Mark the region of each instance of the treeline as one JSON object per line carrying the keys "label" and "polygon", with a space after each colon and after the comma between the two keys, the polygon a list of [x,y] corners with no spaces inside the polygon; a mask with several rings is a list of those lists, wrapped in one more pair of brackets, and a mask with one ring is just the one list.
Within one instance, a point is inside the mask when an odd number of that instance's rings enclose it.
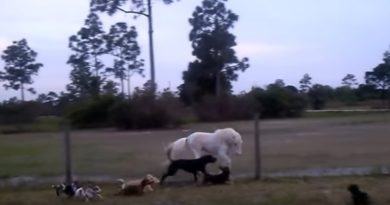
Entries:
{"label": "treeline", "polygon": [[107,93],[96,98],[76,100],[68,94],[50,92],[46,94],[40,94],[36,100],[23,102],[13,98],[0,104],[0,124],[31,123],[40,116],[54,116],[65,117],[71,120],[73,126],[78,128],[115,127],[121,129],[172,128],[188,122],[207,121],[245,120],[252,119],[255,113],[259,113],[262,118],[272,118],[301,117],[305,109],[326,109],[331,105],[337,104],[341,107],[351,107],[364,104],[368,108],[383,108],[389,105],[389,98],[382,102],[383,92],[372,85],[366,84],[357,85],[353,77],[348,81],[343,81],[343,86],[333,88],[327,85],[316,84],[310,85],[310,76],[306,74],[301,81],[299,88],[291,85],[287,85],[280,79],[264,87],[253,87],[250,91],[237,94],[225,94],[219,97],[211,95],[204,96],[202,102],[198,102],[188,106],[178,93],[167,89],[153,95],[151,83],[147,83],[141,88],[136,88],[130,98],[124,96],[119,93]]}
{"label": "treeline", "polygon": [[[302,115],[305,109],[325,109],[336,104],[340,107],[360,105],[364,103],[367,107],[378,108],[389,107],[390,75],[390,52],[385,52],[383,62],[365,74],[365,84],[358,84],[353,74],[347,74],[342,80],[342,86],[334,88],[330,86],[313,83],[309,74],[305,74],[299,82],[299,88],[291,85],[287,85],[280,79],[263,87],[254,87],[250,90],[239,94],[233,94],[233,81],[237,81],[241,72],[245,72],[250,66],[248,57],[237,57],[235,50],[236,36],[230,32],[240,17],[225,6],[227,0],[204,0],[195,9],[189,21],[192,28],[189,34],[194,59],[182,74],[183,83],[174,91],[167,89],[157,93],[157,85],[148,81],[142,88],[137,88],[131,93],[131,77],[135,75],[143,76],[144,60],[140,58],[141,49],[137,41],[138,34],[136,28],[124,22],[119,22],[104,27],[97,12],[101,12],[113,15],[119,7],[130,1],[99,1],[91,0],[91,11],[87,16],[83,25],[77,33],[69,37],[69,47],[72,52],[66,63],[72,67],[69,77],[70,81],[63,92],[41,94],[34,100],[25,102],[25,92],[36,93],[32,85],[35,77],[44,66],[36,60],[37,54],[28,44],[26,39],[15,41],[3,51],[1,56],[5,66],[0,72],[0,82],[6,88],[20,91],[20,100],[13,98],[0,103],[0,124],[26,124],[34,122],[41,116],[56,116],[70,119],[74,127],[82,128],[105,127],[115,127],[123,129],[171,128],[187,122],[202,121],[219,121],[252,119],[254,114],[258,113],[264,118],[298,117]],[[142,0],[131,4],[140,3],[137,8],[142,10]]]}

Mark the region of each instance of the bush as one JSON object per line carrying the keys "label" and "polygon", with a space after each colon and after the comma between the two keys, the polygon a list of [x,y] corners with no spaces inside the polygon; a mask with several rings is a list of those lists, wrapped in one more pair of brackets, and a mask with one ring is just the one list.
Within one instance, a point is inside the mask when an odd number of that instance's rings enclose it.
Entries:
{"label": "bush", "polygon": [[166,90],[162,93],[159,93],[155,98],[147,88],[142,90],[137,88],[131,100],[123,100],[115,104],[110,110],[110,117],[115,127],[122,129],[137,129],[160,128],[172,128],[177,127],[184,122],[186,110],[179,100],[177,96],[168,90]]}
{"label": "bush", "polygon": [[84,101],[74,105],[70,110],[66,116],[71,120],[72,125],[78,128],[106,127],[110,125],[108,118],[110,108],[117,102],[119,98],[111,96],[102,96],[97,99]]}
{"label": "bush", "polygon": [[32,123],[40,114],[41,108],[41,104],[36,102],[31,101],[23,102],[13,101],[11,102],[6,102],[2,104],[0,104],[0,124],[19,124]]}
{"label": "bush", "polygon": [[219,99],[215,96],[205,96],[202,102],[194,105],[193,109],[196,116],[198,120],[203,121],[220,121],[243,120],[252,119],[254,114],[256,111],[257,103],[253,97],[247,94],[241,94],[236,96],[232,95],[226,95],[219,98]]}
{"label": "bush", "polygon": [[266,118],[296,117],[302,116],[304,110],[307,105],[307,102],[304,96],[295,89],[291,89],[292,86],[275,86],[271,84],[266,91],[259,88],[253,88],[250,94],[256,99],[259,104],[258,106],[261,113],[261,117]]}

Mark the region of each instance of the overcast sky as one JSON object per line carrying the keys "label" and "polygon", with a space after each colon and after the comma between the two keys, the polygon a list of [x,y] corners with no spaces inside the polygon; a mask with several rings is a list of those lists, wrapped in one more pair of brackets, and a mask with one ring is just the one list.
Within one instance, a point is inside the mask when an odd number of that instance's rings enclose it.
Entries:
{"label": "overcast sky", "polygon": [[[259,0],[230,0],[227,6],[240,16],[232,32],[238,37],[236,50],[239,58],[249,57],[251,67],[244,73],[240,74],[238,81],[234,83],[234,92],[248,90],[253,86],[263,86],[282,78],[286,84],[298,85],[298,82],[306,72],[313,78],[312,82],[336,86],[340,85],[341,79],[348,73],[354,74],[361,84],[364,80],[364,72],[371,69],[381,62],[383,53],[390,45],[390,0],[385,0]],[[38,53],[37,61],[45,64],[39,72],[39,76],[34,78],[34,86],[39,93],[45,93],[49,91],[62,91],[69,82],[69,73],[71,68],[66,62],[71,52],[68,46],[68,38],[81,28],[88,13],[89,0],[2,0],[0,6],[0,53],[14,41],[26,38],[30,47]],[[182,72],[193,59],[188,35],[191,28],[188,21],[195,7],[201,4],[201,0],[184,0],[168,6],[154,0],[154,11],[156,78],[160,89],[170,86],[173,90],[182,83]],[[120,13],[114,17],[102,16],[106,28],[118,21],[124,21],[137,26],[143,57],[148,64],[147,20],[143,17],[133,20],[130,15]],[[149,77],[149,65],[146,63],[146,78],[133,77],[133,86],[141,86]],[[0,87],[0,99],[7,99],[13,96],[19,97],[19,92],[5,90]],[[5,64],[0,60],[0,71]],[[28,93],[27,99],[36,98]]]}

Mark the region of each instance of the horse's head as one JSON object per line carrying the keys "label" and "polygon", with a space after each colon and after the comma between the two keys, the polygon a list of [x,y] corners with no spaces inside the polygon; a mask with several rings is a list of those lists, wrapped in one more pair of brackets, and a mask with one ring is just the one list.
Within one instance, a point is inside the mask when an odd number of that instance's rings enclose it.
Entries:
{"label": "horse's head", "polygon": [[219,132],[223,137],[229,148],[228,151],[231,155],[241,155],[242,153],[242,145],[243,141],[241,135],[233,129],[231,128],[227,128],[223,129],[220,129],[215,132]]}

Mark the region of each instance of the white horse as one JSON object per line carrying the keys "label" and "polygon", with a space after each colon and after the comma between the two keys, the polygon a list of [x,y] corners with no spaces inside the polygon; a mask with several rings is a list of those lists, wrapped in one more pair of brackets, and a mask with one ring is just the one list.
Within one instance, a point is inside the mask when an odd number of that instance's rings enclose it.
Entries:
{"label": "white horse", "polygon": [[231,157],[235,155],[240,155],[242,152],[242,145],[243,141],[241,135],[232,128],[226,128],[222,129],[217,129],[214,133],[198,132],[193,133],[187,137],[178,139],[170,144],[166,149],[168,158],[169,160],[186,159],[195,159],[208,154],[215,156],[221,166],[231,166]]}

